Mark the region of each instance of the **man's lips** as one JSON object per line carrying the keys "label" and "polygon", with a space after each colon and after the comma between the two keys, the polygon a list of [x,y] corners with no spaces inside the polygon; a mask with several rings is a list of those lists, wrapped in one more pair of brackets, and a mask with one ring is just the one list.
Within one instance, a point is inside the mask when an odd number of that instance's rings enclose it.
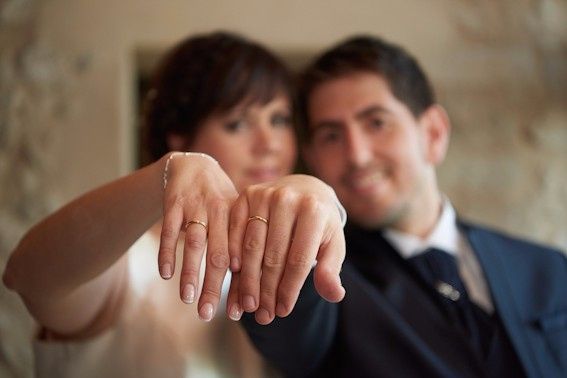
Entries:
{"label": "man's lips", "polygon": [[349,189],[355,192],[355,193],[364,195],[373,192],[384,182],[386,174],[385,174],[384,170],[374,169],[376,170],[369,171],[362,173],[354,173],[348,174],[346,178],[343,181]]}

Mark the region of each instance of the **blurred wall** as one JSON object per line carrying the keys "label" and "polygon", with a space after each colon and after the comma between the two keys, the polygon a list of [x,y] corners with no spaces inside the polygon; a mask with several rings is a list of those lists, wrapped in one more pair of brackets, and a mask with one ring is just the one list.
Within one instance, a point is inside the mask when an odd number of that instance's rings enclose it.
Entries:
{"label": "blurred wall", "polygon": [[[39,218],[80,193],[131,170],[135,162],[137,52],[146,49],[162,50],[187,34],[220,29],[240,32],[267,44],[285,56],[306,56],[356,32],[373,33],[404,45],[418,57],[429,74],[453,122],[452,143],[446,163],[440,169],[441,186],[463,216],[567,250],[567,3],[562,0],[447,0],[353,1],[327,0],[306,1],[218,0],[205,1],[99,0],[0,0],[0,268],[24,231]],[[0,375],[31,375],[32,359],[28,343],[33,325],[16,296],[0,286]]]}

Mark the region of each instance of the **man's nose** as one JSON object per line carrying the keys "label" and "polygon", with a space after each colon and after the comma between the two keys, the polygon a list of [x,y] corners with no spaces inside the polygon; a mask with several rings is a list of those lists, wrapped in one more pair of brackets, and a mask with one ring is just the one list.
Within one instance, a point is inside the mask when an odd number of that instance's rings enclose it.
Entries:
{"label": "man's nose", "polygon": [[354,125],[348,125],[345,135],[345,155],[351,165],[356,166],[363,166],[369,162],[372,158],[371,138],[365,134],[364,130],[358,125],[352,124]]}

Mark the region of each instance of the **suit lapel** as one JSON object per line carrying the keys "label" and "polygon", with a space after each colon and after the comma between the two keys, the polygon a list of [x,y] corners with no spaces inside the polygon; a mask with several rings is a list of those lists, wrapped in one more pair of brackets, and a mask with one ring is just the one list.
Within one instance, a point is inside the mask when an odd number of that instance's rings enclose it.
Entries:
{"label": "suit lapel", "polygon": [[501,259],[501,253],[505,246],[500,245],[496,239],[482,230],[466,224],[460,223],[459,225],[466,235],[471,246],[478,259],[485,276],[491,294],[494,307],[498,314],[528,376],[536,376],[539,374],[534,365],[535,359],[535,355],[527,334],[523,331],[521,326],[523,322],[520,316],[514,297],[512,289],[513,281],[507,274],[507,266]]}
{"label": "suit lapel", "polygon": [[[466,366],[472,362],[470,356],[474,354],[467,343],[463,342],[464,335],[450,324],[438,305],[436,295],[412,269],[409,265],[391,245],[382,237],[380,232],[366,231],[347,226],[344,231],[347,237],[348,258],[364,276],[370,282],[378,289],[406,324],[407,332],[415,332],[423,342],[427,343],[432,350],[437,350],[439,354],[448,355],[453,361]],[[451,345],[451,350],[444,349],[446,345]]]}

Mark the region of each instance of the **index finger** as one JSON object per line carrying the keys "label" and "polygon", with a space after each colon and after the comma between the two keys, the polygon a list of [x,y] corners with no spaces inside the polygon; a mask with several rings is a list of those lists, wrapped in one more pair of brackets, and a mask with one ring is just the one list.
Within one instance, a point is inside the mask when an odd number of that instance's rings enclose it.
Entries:
{"label": "index finger", "polygon": [[175,256],[177,245],[179,235],[183,220],[183,210],[178,202],[175,202],[165,209],[163,222],[160,237],[160,244],[158,254],[158,265],[160,274],[162,278],[167,279],[171,278],[175,268]]}
{"label": "index finger", "polygon": [[308,275],[311,270],[321,243],[324,225],[315,205],[309,200],[305,205],[301,206],[295,229],[292,243],[290,248],[286,265],[278,290],[276,310],[276,315],[280,317],[285,317],[293,310],[301,289]]}

